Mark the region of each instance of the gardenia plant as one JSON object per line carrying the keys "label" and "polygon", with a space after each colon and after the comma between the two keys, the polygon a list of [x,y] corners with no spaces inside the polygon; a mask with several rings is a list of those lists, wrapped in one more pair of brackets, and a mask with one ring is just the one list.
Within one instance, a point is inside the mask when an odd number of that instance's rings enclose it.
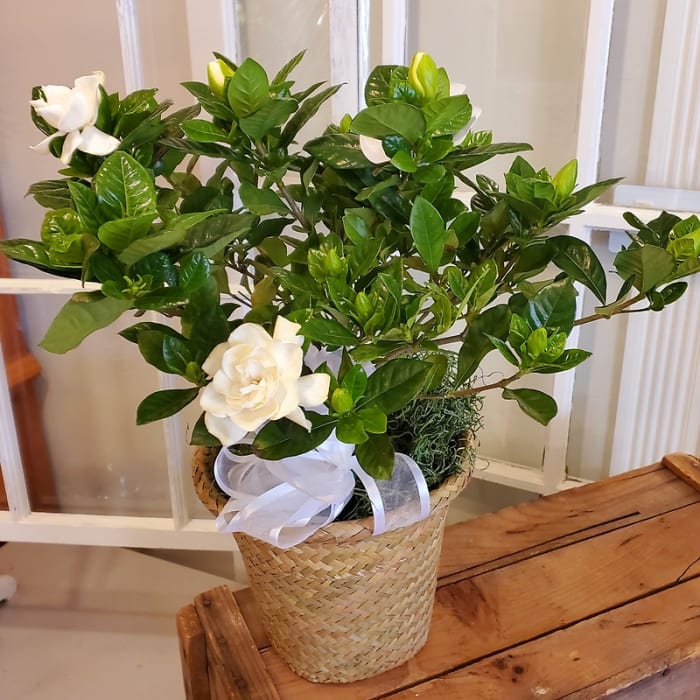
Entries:
{"label": "gardenia plant", "polygon": [[[506,172],[504,188],[474,170],[492,157],[530,149],[524,143],[494,143],[490,132],[472,130],[474,111],[468,97],[427,54],[416,54],[410,66],[379,66],[372,71],[365,88],[366,107],[305,143],[298,143],[299,132],[340,87],[317,84],[300,90],[289,76],[303,57],[300,53],[272,77],[250,57],[238,65],[219,55],[209,66],[207,83],[185,82],[197,104],[172,113],[151,88],[121,97],[104,91],[101,74],[77,78],[74,89],[49,85],[33,89],[32,119],[46,137],[40,145],[65,163],[60,179],[38,182],[28,190],[46,210],[39,240],[16,239],[3,242],[0,250],[13,259],[59,275],[100,283],[100,290],[78,292],[63,306],[40,345],[61,354],[126,313],[160,312],[164,321],[140,320],[119,334],[136,345],[145,360],[163,372],[179,375],[193,386],[152,393],[137,408],[139,424],[170,416],[199,399],[203,413],[190,435],[194,445],[250,443],[259,457],[275,460],[309,451],[332,435],[353,446],[356,458],[369,474],[381,478],[391,474],[396,444],[386,426],[409,407],[436,401],[461,400],[494,389],[540,423],[547,424],[557,412],[553,398],[519,383],[529,375],[562,372],[579,365],[591,353],[566,345],[573,326],[643,309],[658,311],[679,298],[687,288],[683,278],[700,270],[700,221],[664,214],[647,224],[628,214],[630,244],[614,258],[621,286],[609,296],[605,271],[588,243],[554,229],[616,182],[609,180],[576,189],[577,165],[573,160],[552,175],[517,155]],[[492,383],[482,383],[481,364],[489,353],[499,352],[512,367],[511,373]],[[593,315],[577,318],[577,285],[586,287],[600,303]],[[197,163],[202,158],[216,162],[212,177],[200,178]]]}

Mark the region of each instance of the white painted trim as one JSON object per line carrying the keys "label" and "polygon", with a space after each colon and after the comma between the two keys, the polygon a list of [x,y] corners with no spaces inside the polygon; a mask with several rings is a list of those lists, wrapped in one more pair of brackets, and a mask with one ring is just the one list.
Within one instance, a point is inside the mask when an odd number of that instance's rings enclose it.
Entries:
{"label": "white painted trim", "polygon": [[79,280],[65,279],[64,278],[54,279],[12,278],[0,278],[0,294],[54,294],[69,295],[77,292],[86,291],[95,291],[100,289],[101,285],[97,283],[88,282],[83,286]]}
{"label": "white painted trim", "polygon": [[579,113],[579,121],[576,153],[579,165],[578,179],[580,184],[585,185],[592,184],[597,178],[600,153],[601,133],[605,94],[614,5],[614,0],[591,0],[589,10],[585,56]]}
{"label": "white painted trim", "polygon": [[371,29],[370,20],[370,0],[357,0],[357,23],[358,27],[357,31],[358,41],[358,93],[357,97],[358,103],[358,109],[363,109],[366,105],[364,98],[364,88],[371,69],[370,46]]}
{"label": "white painted trim", "polygon": [[406,0],[382,0],[382,64],[395,65],[405,65],[407,57],[407,35],[408,13]]}
{"label": "white painted trim", "polygon": [[35,512],[18,521],[13,520],[11,514],[0,510],[0,541],[34,542],[131,547],[185,549],[229,551],[237,548],[233,537],[216,531],[213,519],[197,519],[189,521],[182,529],[176,529],[171,518],[53,513]]}
{"label": "white painted trim", "polygon": [[358,9],[356,0],[329,0],[330,59],[331,63],[331,84],[345,84],[331,99],[332,121],[338,123],[347,112],[353,115],[358,111],[360,89],[359,85],[358,60],[359,51],[358,36]]}
{"label": "white painted trim", "polygon": [[120,37],[125,86],[127,93],[144,88],[143,66],[139,25],[136,0],[116,0],[116,8]]}
{"label": "white painted trim", "polygon": [[696,108],[700,95],[700,4],[695,0],[673,0],[667,2],[652,124],[646,175],[646,184],[655,186],[696,188],[700,187],[700,177],[697,170],[698,145],[700,141],[700,114]]}
{"label": "white painted trim", "polygon": [[0,466],[8,502],[9,512],[9,517],[15,521],[28,516],[31,511],[13,414],[11,397],[3,360],[2,346],[0,343]]}
{"label": "white painted trim", "polygon": [[487,457],[477,456],[474,469],[472,473],[474,478],[525,491],[544,495],[579,486],[589,482],[583,480],[568,478],[563,478],[556,482],[549,483],[545,478],[545,474],[542,470],[522,465],[508,463],[497,460],[492,460]]}

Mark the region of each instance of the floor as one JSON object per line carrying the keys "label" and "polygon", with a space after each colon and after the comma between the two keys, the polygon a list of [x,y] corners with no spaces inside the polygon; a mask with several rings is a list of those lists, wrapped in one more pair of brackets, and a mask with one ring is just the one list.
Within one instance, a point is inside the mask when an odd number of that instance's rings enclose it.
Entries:
{"label": "floor", "polygon": [[198,593],[221,584],[238,585],[226,579],[130,550],[79,546],[10,543],[0,547],[0,574],[12,574],[19,587],[10,601],[0,605],[0,699],[5,700],[125,700],[184,699],[178,644],[175,628],[175,613]]}

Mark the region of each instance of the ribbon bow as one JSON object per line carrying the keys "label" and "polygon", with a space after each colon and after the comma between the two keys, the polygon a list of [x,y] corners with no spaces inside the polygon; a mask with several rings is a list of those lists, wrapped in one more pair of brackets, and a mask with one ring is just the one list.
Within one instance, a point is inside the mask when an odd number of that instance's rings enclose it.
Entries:
{"label": "ribbon bow", "polygon": [[353,494],[356,474],[367,491],[374,514],[374,535],[408,525],[427,517],[430,509],[430,497],[425,479],[414,459],[397,452],[392,477],[387,480],[376,480],[364,471],[353,454],[353,446],[340,442],[333,433],[323,444],[305,454],[276,461],[265,460],[253,455],[237,455],[224,447],[215,460],[214,472],[217,483],[230,499],[217,518],[216,527],[223,532],[243,532],[283,549],[297,545],[337,518]]}

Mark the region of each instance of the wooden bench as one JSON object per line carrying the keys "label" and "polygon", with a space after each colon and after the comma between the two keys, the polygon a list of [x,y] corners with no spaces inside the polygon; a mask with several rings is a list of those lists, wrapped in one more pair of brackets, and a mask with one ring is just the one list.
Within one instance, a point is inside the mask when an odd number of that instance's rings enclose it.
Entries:
{"label": "wooden bench", "polygon": [[650,700],[699,699],[700,689],[700,462],[688,455],[674,454],[651,466],[451,526],[446,531],[432,626],[428,643],[412,661],[379,676],[349,685],[316,685],[299,678],[273,652],[260,625],[249,589],[233,594],[224,586],[202,594],[177,614],[187,699],[360,700],[372,698],[439,700],[497,700],[611,697]]}

